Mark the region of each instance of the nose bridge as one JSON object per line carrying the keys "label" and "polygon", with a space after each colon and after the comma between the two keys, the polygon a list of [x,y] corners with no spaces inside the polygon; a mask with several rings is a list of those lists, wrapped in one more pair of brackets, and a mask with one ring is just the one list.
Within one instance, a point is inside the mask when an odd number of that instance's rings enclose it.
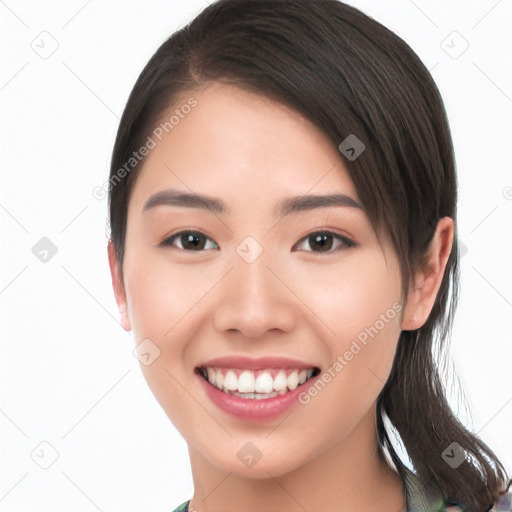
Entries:
{"label": "nose bridge", "polygon": [[252,242],[251,241],[241,244],[237,249],[237,254],[234,260],[234,267],[232,273],[232,279],[235,290],[234,299],[246,308],[252,305],[253,310],[271,309],[272,303],[276,303],[284,299],[282,290],[278,290],[278,283],[269,268],[272,268],[272,260],[270,256],[270,251],[261,249],[261,254],[256,246],[251,246]]}
{"label": "nose bridge", "polygon": [[254,301],[266,301],[272,297],[276,298],[275,284],[271,279],[272,275],[269,269],[271,263],[267,253],[261,255],[253,261],[248,261],[239,257],[234,263],[235,266],[233,271],[234,275],[235,283],[239,292],[240,298],[245,298]]}
{"label": "nose bridge", "polygon": [[272,279],[272,273],[268,267],[275,266],[275,258],[272,257],[272,252],[271,247],[266,243],[264,247],[258,240],[252,236],[248,236],[236,246],[233,261],[234,268],[232,273],[235,286],[236,286],[240,299],[249,299],[259,301],[265,301],[273,296],[275,298],[278,291],[274,289],[276,284]]}
{"label": "nose bridge", "polygon": [[231,330],[237,330],[247,337],[261,337],[267,330],[278,329],[285,331],[291,330],[295,324],[294,306],[291,294],[275,275],[275,264],[271,257],[271,251],[265,249],[251,237],[247,237],[236,249],[236,254],[233,255],[233,268],[226,277],[224,285],[221,289],[221,296],[215,312],[215,325],[220,331]]}

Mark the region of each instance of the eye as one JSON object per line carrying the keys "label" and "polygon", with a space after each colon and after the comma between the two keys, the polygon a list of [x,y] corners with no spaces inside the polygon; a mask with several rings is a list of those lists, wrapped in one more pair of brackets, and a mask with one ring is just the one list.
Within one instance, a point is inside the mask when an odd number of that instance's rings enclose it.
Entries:
{"label": "eye", "polygon": [[[217,249],[218,245],[212,240],[201,232],[195,231],[183,231],[173,235],[162,242],[158,245],[164,247],[169,246],[173,246],[179,249],[189,251],[201,251],[207,249]],[[210,242],[210,248],[205,246]]]}
{"label": "eye", "polygon": [[[355,247],[357,244],[351,240],[341,235],[328,231],[318,231],[310,234],[299,241],[293,248],[295,250],[305,250],[300,248],[304,246],[307,242],[312,249],[305,252],[313,252],[318,254],[323,253],[332,253],[344,247],[346,248]],[[330,250],[335,246],[336,246],[334,250]]]}

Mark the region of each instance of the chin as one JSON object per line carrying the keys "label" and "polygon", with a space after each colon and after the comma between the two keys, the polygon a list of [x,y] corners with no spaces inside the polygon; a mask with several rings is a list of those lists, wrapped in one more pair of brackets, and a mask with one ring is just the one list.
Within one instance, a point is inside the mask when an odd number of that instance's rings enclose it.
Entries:
{"label": "chin", "polygon": [[305,463],[305,461],[294,460],[292,454],[278,453],[275,452],[265,456],[265,450],[254,452],[252,461],[248,456],[244,456],[244,447],[247,454],[250,450],[244,445],[241,449],[237,447],[233,452],[233,456],[228,458],[218,459],[218,453],[215,454],[215,459],[211,461],[220,471],[233,474],[241,478],[246,478],[260,480],[282,476],[294,471]]}

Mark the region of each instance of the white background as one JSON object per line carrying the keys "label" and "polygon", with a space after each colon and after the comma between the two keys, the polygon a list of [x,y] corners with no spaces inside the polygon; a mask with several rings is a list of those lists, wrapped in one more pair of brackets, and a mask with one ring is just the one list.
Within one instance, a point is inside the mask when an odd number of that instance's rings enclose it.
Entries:
{"label": "white background", "polygon": [[[206,6],[206,0],[128,1],[73,0],[65,2],[0,0],[1,39],[0,96],[2,186],[0,190],[1,255],[0,276],[1,334],[0,430],[1,434],[0,512],[29,511],[169,511],[193,494],[186,446],[149,391],[133,353],[134,339],[120,327],[108,270],[106,246],[107,199],[94,199],[91,190],[107,181],[110,157],[119,119],[131,88],[146,62],[168,36]],[[397,33],[413,47],[433,74],[445,101],[455,142],[460,190],[458,235],[469,251],[462,259],[462,296],[453,336],[452,355],[472,416],[458,406],[459,393],[455,385],[451,399],[463,422],[493,448],[511,473],[512,377],[512,174],[511,169],[512,63],[512,2],[508,0],[351,0],[353,4]],[[31,251],[41,237],[48,237],[59,251],[44,264]],[[59,457],[47,470],[37,464],[50,461],[54,449]],[[45,60],[37,54],[58,46],[55,52]],[[464,47],[463,37],[470,47],[455,59]]]}

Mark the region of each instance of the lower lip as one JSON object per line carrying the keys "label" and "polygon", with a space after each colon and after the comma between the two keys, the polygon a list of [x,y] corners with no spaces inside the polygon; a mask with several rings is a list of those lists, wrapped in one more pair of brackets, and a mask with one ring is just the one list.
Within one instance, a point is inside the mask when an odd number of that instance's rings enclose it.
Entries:
{"label": "lower lip", "polygon": [[263,399],[248,399],[225,393],[208,382],[205,378],[196,373],[207,395],[211,400],[215,404],[224,411],[240,419],[249,421],[268,420],[277,418],[298,403],[298,395],[308,389],[312,382],[317,377],[312,377],[303,384],[298,386],[296,389],[275,397]]}

